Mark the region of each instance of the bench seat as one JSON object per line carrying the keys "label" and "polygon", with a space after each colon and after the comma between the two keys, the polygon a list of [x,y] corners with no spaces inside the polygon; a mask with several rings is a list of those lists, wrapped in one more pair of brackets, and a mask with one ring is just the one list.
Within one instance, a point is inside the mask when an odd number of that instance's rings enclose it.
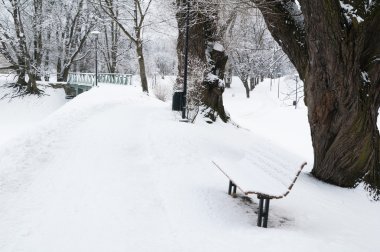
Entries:
{"label": "bench seat", "polygon": [[306,166],[306,162],[301,164],[290,159],[274,157],[268,157],[261,155],[251,153],[239,156],[232,156],[228,158],[222,157],[215,157],[212,162],[229,180],[229,194],[236,194],[236,187],[245,195],[256,194],[259,200],[259,211],[258,226],[262,226],[266,227],[269,213],[269,199],[278,199],[286,197],[289,193],[302,170]]}

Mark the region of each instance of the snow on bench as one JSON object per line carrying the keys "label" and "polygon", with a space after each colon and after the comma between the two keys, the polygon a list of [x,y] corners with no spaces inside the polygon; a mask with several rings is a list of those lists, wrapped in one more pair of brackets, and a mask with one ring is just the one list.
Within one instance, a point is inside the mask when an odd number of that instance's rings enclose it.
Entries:
{"label": "snow on bench", "polygon": [[214,158],[213,163],[229,180],[229,194],[236,194],[236,187],[245,195],[256,194],[259,200],[259,209],[257,225],[260,227],[262,226],[266,228],[269,214],[269,203],[270,199],[278,199],[286,197],[289,193],[302,170],[305,166],[306,162],[300,165],[292,160],[282,159],[278,157],[268,157],[251,153],[242,157],[228,158]]}

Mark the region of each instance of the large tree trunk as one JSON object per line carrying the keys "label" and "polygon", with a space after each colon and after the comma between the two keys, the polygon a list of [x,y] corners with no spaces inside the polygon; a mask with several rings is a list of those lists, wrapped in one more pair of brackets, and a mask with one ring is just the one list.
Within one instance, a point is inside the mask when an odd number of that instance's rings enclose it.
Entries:
{"label": "large tree trunk", "polygon": [[[309,110],[309,120],[314,150],[315,159],[312,174],[325,181],[344,187],[354,187],[369,171],[378,169],[379,165],[379,133],[376,125],[379,106],[373,103],[373,95],[366,90],[365,85],[360,78],[361,73],[359,69],[353,70],[356,67],[351,64],[347,65],[341,64],[341,68],[351,69],[351,73],[339,71],[332,71],[318,67],[316,71],[309,71],[305,76],[307,103]],[[323,64],[320,60],[319,64]]]}
{"label": "large tree trunk", "polygon": [[[223,82],[226,62],[228,58],[225,53],[220,43],[221,38],[218,35],[217,22],[218,14],[216,5],[210,3],[194,0],[190,0],[190,24],[189,35],[190,39],[189,44],[189,70],[188,74],[191,81],[188,85],[196,88],[201,94],[200,100],[201,111],[204,116],[214,121],[219,117],[225,122],[229,121],[229,117],[224,109],[223,102],[224,82]],[[177,0],[177,20],[179,29],[179,33],[177,45],[178,65],[178,72],[177,85],[182,86],[184,76],[185,26],[187,10],[186,0]],[[202,70],[202,74],[196,73]],[[190,96],[188,100],[192,99]]]}
{"label": "large tree trunk", "polygon": [[[379,105],[376,100],[377,92],[371,89],[369,77],[365,71],[366,66],[362,64],[362,53],[365,49],[364,45],[365,37],[361,30],[352,29],[349,33],[341,34],[342,27],[337,23],[331,24],[329,20],[333,20],[336,13],[332,6],[315,3],[309,6],[321,11],[311,13],[311,10],[306,10],[305,14],[309,24],[318,23],[319,25],[309,26],[308,33],[309,38],[318,38],[318,40],[308,39],[308,53],[309,57],[308,70],[305,74],[306,100],[309,111],[309,119],[315,156],[314,168],[312,172],[316,177],[340,186],[353,187],[370,171],[379,170],[379,133],[376,125]],[[320,34],[329,34],[322,38]],[[333,41],[330,36],[337,36]],[[340,35],[343,40],[339,39]]]}
{"label": "large tree trunk", "polygon": [[[377,119],[380,102],[380,63],[374,59],[380,54],[380,49],[377,43],[380,38],[380,5],[377,1],[370,9],[364,8],[364,1],[350,1],[357,12],[353,15],[346,12],[340,5],[340,1],[312,1],[300,0],[302,11],[294,12],[298,8],[292,0],[276,1],[272,0],[263,5],[259,4],[268,26],[274,38],[278,41],[297,69],[305,84],[305,101],[308,108],[308,114],[314,151],[314,166],[312,172],[314,176],[324,181],[344,187],[354,187],[360,182],[364,180],[375,195],[379,193],[380,183],[380,164],[379,155],[380,143],[379,132],[377,128]],[[358,16],[362,17],[364,21],[360,20]]]}
{"label": "large tree trunk", "polygon": [[206,52],[206,58],[210,67],[206,71],[212,76],[217,78],[212,78],[210,79],[206,77],[203,82],[204,89],[203,90],[202,103],[209,109],[203,110],[208,112],[204,115],[209,118],[213,121],[215,121],[218,115],[222,120],[224,122],[228,122],[229,118],[228,114],[225,112],[223,103],[224,81],[223,83],[225,68],[228,58],[224,51],[220,51],[215,49],[219,43],[211,40],[213,42],[208,42],[209,46],[212,47],[207,50],[211,52],[209,58]]}

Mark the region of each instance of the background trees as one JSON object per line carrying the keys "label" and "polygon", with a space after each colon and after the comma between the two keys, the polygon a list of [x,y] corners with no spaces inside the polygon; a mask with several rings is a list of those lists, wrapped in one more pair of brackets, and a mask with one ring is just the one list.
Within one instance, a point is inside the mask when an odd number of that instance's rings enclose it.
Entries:
{"label": "background trees", "polygon": [[16,67],[18,76],[17,85],[21,86],[27,93],[40,93],[35,82],[44,77],[48,78],[50,72],[54,67],[59,81],[66,81],[70,68],[74,62],[82,57],[81,53],[89,33],[94,25],[92,17],[85,0],[71,1],[48,1],[36,0],[30,1],[10,0],[1,2],[2,12],[2,18],[0,24],[0,31],[1,51],[12,64]]}
{"label": "background trees", "polygon": [[84,0],[80,0],[75,2],[54,2],[55,5],[60,5],[60,7],[53,7],[54,11],[61,11],[53,16],[54,24],[58,25],[54,27],[56,46],[55,50],[57,53],[56,58],[57,62],[56,67],[58,81],[67,81],[68,74],[73,63],[80,60],[89,53],[88,49],[83,51],[83,49],[91,31],[92,31],[95,25],[94,15],[89,10],[90,7],[86,4]]}
{"label": "background trees", "polygon": [[229,15],[234,15],[234,19],[227,28],[224,38],[230,60],[229,63],[234,74],[239,76],[243,83],[246,90],[247,98],[249,98],[249,93],[259,81],[264,77],[276,78],[280,75],[284,75],[289,74],[295,71],[292,66],[288,58],[279,45],[274,40],[267,28],[265,21],[260,11],[255,7],[244,4],[245,5],[229,6],[233,9]]}
{"label": "background trees", "polygon": [[114,26],[118,26],[122,32],[128,39],[134,43],[138,59],[139,67],[139,71],[141,80],[142,88],[144,92],[148,92],[148,84],[146,75],[146,71],[143,48],[143,28],[145,19],[151,5],[152,0],[145,1],[139,0],[128,1],[116,0],[98,0],[98,4],[104,12],[112,19],[113,23],[110,23]]}
{"label": "background trees", "polygon": [[[99,30],[103,33],[99,36],[100,59],[100,67],[107,72],[139,72],[143,90],[148,91],[143,45],[145,44],[143,37],[143,29],[152,1],[130,0],[112,0],[100,1],[77,0],[73,1],[31,0],[22,1],[18,0],[6,0],[0,2],[0,51],[12,65],[16,67],[18,76],[17,85],[26,86],[26,93],[39,93],[35,81],[49,78],[51,74],[56,75],[58,81],[67,81],[69,70],[93,71],[93,44],[89,35],[92,30]],[[139,69],[134,68],[133,58],[137,58]],[[129,49],[135,49],[134,53]],[[160,62],[161,69],[164,66]]]}

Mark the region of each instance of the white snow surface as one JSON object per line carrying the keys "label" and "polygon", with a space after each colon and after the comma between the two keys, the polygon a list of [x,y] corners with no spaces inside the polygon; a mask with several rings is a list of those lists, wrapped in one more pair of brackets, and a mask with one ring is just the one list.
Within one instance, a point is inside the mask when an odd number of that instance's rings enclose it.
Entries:
{"label": "white snow surface", "polygon": [[0,99],[0,111],[0,135],[0,145],[17,135],[29,129],[40,122],[40,121],[66,103],[65,96],[63,89],[53,89],[43,85],[39,87],[46,92],[40,99],[37,99],[33,96],[25,96],[20,99],[10,99],[10,95],[6,96],[4,95],[9,94],[9,90],[5,89],[2,83],[8,83],[14,81],[14,77],[11,75],[0,75]]}
{"label": "white snow surface", "polygon": [[[287,76],[272,81],[272,86],[269,79],[258,85],[251,94],[251,98],[247,99],[244,90],[242,90],[243,84],[239,78],[233,77],[233,85],[225,91],[223,97],[226,110],[231,114],[233,120],[244,128],[249,129],[256,134],[264,137],[276,145],[280,145],[283,149],[300,156],[303,161],[307,161],[308,165],[305,169],[310,170],[313,165],[313,150],[311,141],[310,130],[307,118],[307,109],[302,100],[302,98],[296,109],[292,105],[293,100],[295,100],[295,78]],[[299,89],[302,83],[298,83]],[[278,93],[278,87],[280,88]],[[279,98],[277,98],[279,92]]]}
{"label": "white snow surface", "polygon": [[[271,201],[268,229],[258,228],[256,224],[257,199],[250,202],[240,197],[234,198],[227,195],[228,180],[210,161],[216,156],[233,159],[252,152],[258,159],[263,155],[270,157],[272,153],[296,163],[310,158],[310,142],[305,127],[307,123],[305,108],[301,106],[296,110],[277,101],[269,90],[268,81],[260,84],[254,91],[250,100],[244,98],[244,88],[235,78],[231,90],[226,90],[225,98],[226,108],[243,128],[218,122],[210,125],[198,120],[196,124],[178,122],[179,115],[170,110],[172,104],[162,102],[141,92],[140,87],[106,85],[94,88],[63,105],[52,114],[46,110],[41,110],[40,121],[4,142],[0,141],[0,251],[47,251],[247,251],[376,251],[380,245],[378,234],[380,230],[380,204],[370,201],[363,189],[343,189],[317,181],[306,172],[302,173],[292,192],[284,199]],[[29,112],[26,108],[11,114],[2,114],[1,123],[13,120],[18,114],[27,116]],[[23,104],[24,100],[15,100],[9,103],[0,100],[0,111]],[[60,103],[61,95],[54,92],[50,97]],[[0,138],[6,137],[8,131],[1,130]],[[290,126],[292,121],[295,126],[292,134]]]}
{"label": "white snow surface", "polygon": [[222,44],[221,44],[217,42],[216,42],[213,47],[214,50],[216,51],[223,52],[225,50]]}
{"label": "white snow surface", "polygon": [[283,197],[288,191],[290,186],[293,182],[296,175],[302,166],[301,162],[296,162],[291,158],[287,158],[292,155],[284,155],[285,150],[277,150],[270,145],[268,146],[258,145],[244,152],[239,155],[223,157],[214,157],[213,161],[216,165],[227,177],[233,181],[244,194],[255,193],[259,193],[275,197]]}
{"label": "white snow surface", "polygon": [[344,3],[343,1],[339,1],[340,3],[341,8],[344,10],[344,14],[348,22],[351,23],[352,21],[351,17],[356,18],[357,22],[360,23],[364,21],[364,19],[358,15],[357,16],[357,11],[352,5]]}

